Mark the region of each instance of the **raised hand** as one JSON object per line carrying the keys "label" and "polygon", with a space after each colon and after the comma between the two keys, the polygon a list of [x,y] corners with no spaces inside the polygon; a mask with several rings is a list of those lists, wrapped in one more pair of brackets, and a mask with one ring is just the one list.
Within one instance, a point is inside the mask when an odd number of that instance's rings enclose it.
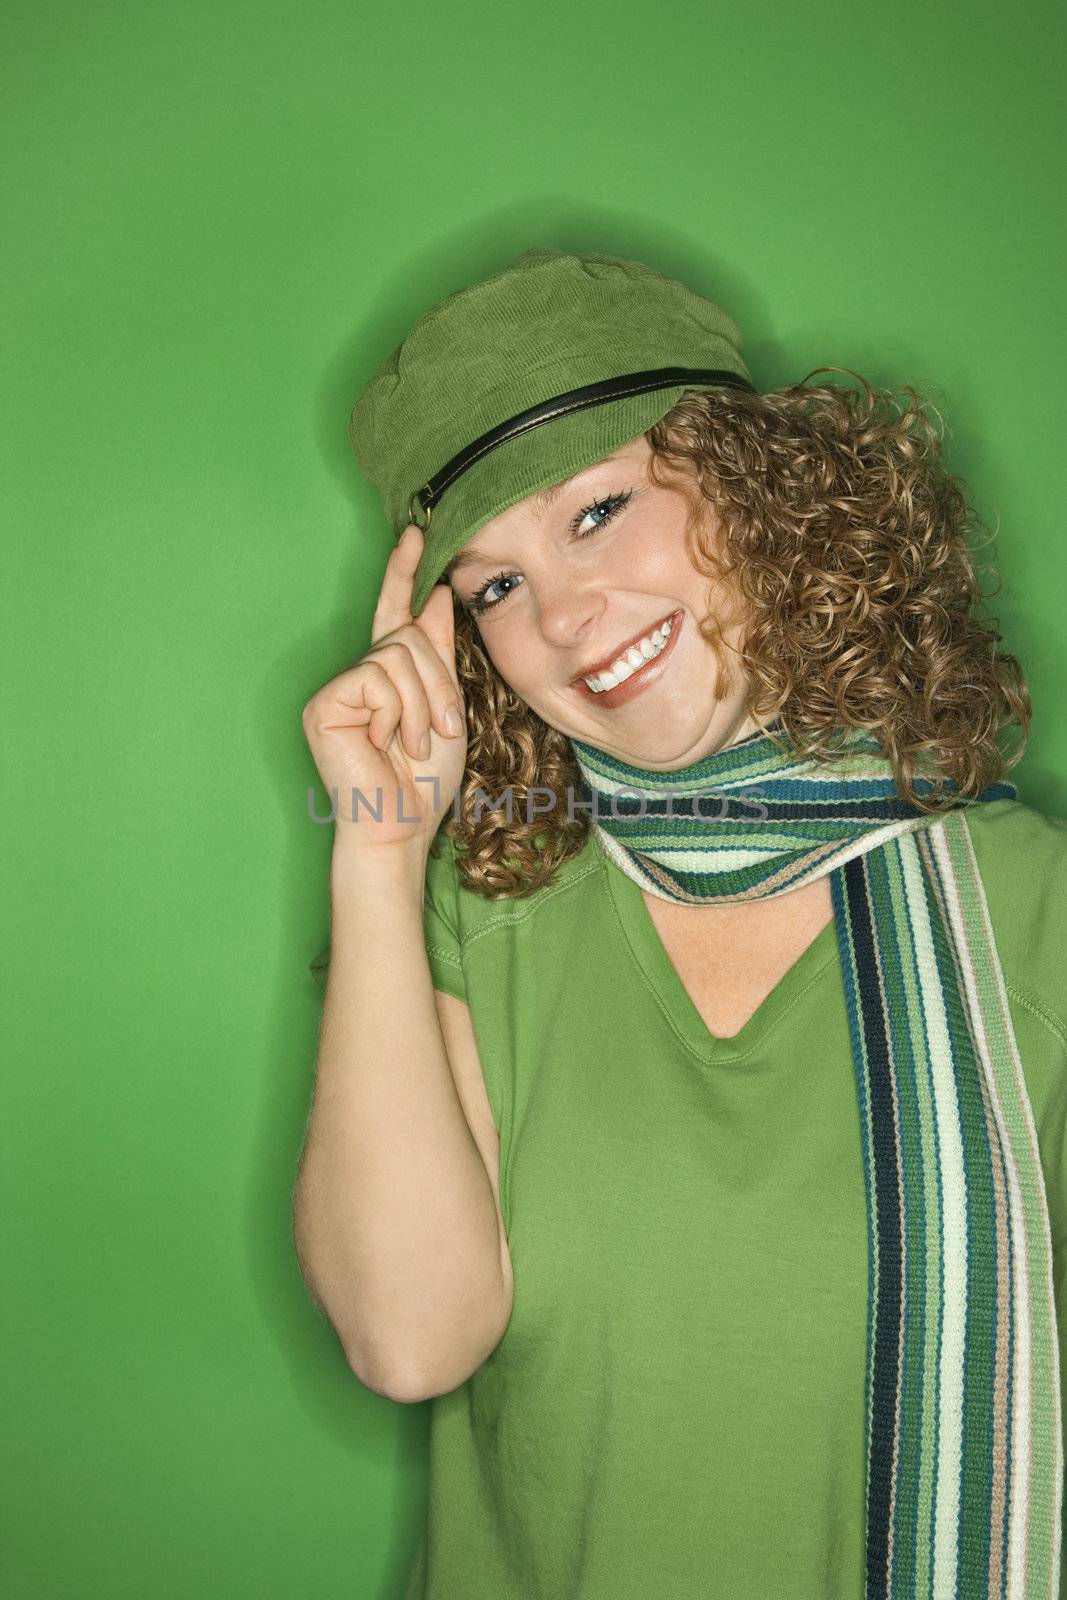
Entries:
{"label": "raised hand", "polygon": [[[418,619],[410,613],[414,579],[424,544],[419,526],[410,523],[389,557],[372,622],[372,645],[357,663],[326,683],[303,707],[301,724],[326,791],[338,790],[336,830],[346,849],[376,851],[408,847],[425,855],[462,778],[467,754],[466,718],[456,669],[453,600],[447,585],[435,585]],[[363,794],[353,822],[353,790]],[[456,716],[454,729],[445,722],[450,710]]]}

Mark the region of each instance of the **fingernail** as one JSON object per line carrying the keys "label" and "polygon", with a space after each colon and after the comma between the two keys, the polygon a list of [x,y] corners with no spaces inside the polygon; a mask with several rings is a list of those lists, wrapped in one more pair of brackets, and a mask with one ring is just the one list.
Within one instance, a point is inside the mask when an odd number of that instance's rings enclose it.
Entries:
{"label": "fingernail", "polygon": [[447,732],[451,735],[457,735],[461,732],[462,726],[462,721],[459,712],[455,706],[450,706],[446,711],[444,715],[444,722]]}
{"label": "fingernail", "polygon": [[430,738],[428,732],[421,737],[419,748],[419,754],[422,759],[429,755],[430,748]]}

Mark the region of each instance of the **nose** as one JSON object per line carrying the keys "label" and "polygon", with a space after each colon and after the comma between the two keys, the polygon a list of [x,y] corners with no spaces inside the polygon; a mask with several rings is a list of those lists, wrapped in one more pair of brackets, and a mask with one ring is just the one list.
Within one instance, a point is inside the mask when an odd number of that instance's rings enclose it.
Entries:
{"label": "nose", "polygon": [[542,635],[547,642],[563,650],[573,651],[595,633],[606,604],[606,586],[594,578],[582,579],[573,572],[562,571],[539,580],[536,594],[538,619]]}

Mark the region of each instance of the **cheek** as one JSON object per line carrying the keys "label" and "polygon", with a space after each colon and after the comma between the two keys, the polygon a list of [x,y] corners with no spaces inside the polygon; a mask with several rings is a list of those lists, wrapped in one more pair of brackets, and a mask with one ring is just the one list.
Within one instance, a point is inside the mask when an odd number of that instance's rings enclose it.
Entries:
{"label": "cheek", "polygon": [[485,645],[486,652],[498,676],[521,701],[539,715],[549,719],[552,701],[545,696],[548,668],[536,640],[525,646],[517,639],[498,639],[491,648],[487,641]]}
{"label": "cheek", "polygon": [[493,637],[490,629],[490,637],[482,637],[483,648],[494,669],[507,685],[525,698],[524,687],[530,673],[530,652],[521,650],[517,641],[510,641],[502,631]]}
{"label": "cheek", "polygon": [[699,576],[692,564],[686,546],[684,529],[675,518],[665,516],[628,533],[625,542],[618,552],[612,552],[613,570],[619,574],[624,565],[628,579],[638,588],[673,593],[687,590]]}

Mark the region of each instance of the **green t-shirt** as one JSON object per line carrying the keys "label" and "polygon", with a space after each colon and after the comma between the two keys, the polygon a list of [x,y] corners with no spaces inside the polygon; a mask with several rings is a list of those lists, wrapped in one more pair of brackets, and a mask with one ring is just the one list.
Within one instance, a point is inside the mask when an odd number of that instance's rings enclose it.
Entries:
{"label": "green t-shirt", "polygon": [[[428,1517],[404,1600],[772,1600],[862,1600],[864,1589],[864,1421],[868,1280],[867,1220],[856,1083],[834,922],[824,928],[736,1036],[710,1036],[661,943],[639,886],[608,859],[594,834],[551,886],[524,899],[487,901],[460,887],[450,844],[427,864],[425,912],[427,952],[435,986],[467,1001],[501,1144],[501,1199],[516,1287],[506,1336],[475,1375],[431,1404]],[[968,811],[1039,1140],[1051,1216],[1062,1371],[1067,1364],[1067,822],[1006,799]]]}

